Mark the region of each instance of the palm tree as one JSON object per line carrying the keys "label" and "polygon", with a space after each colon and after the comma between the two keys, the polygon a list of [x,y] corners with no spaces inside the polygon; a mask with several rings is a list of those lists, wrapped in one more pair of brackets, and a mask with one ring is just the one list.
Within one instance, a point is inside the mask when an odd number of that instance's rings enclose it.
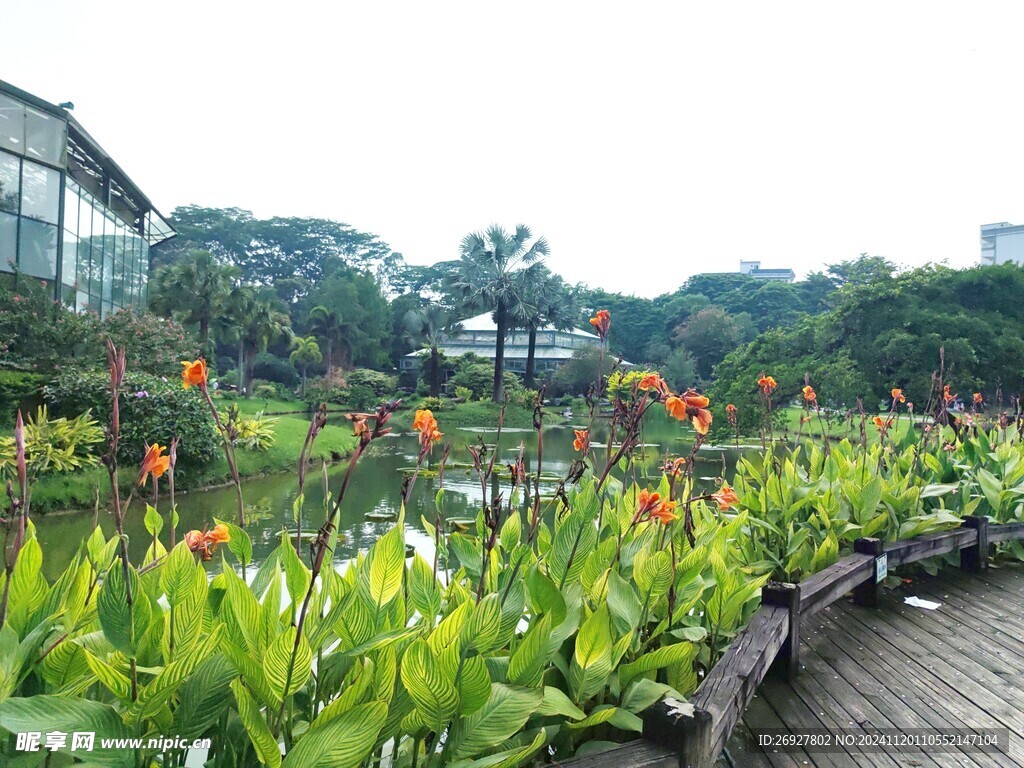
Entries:
{"label": "palm tree", "polygon": [[332,352],[336,344],[341,344],[342,338],[343,322],[336,312],[329,310],[324,305],[319,305],[309,310],[308,317],[310,330],[325,339],[327,368],[329,374],[332,368],[333,359]]}
{"label": "palm tree", "polygon": [[233,289],[237,286],[241,273],[236,267],[219,263],[214,255],[207,251],[194,250],[190,252],[186,257],[163,268],[156,273],[149,287],[150,304],[155,311],[166,316],[173,316],[185,325],[198,325],[200,339],[205,350],[209,343],[211,325],[224,309],[224,304]]}
{"label": "palm tree", "polygon": [[568,285],[560,276],[552,274],[543,264],[522,272],[520,279],[523,284],[517,293],[522,297],[514,309],[516,327],[528,330],[528,350],[524,381],[525,387],[532,387],[535,379],[535,354],[538,329],[551,325],[555,330],[569,330],[575,327],[581,313],[577,288]]}
{"label": "palm tree", "polygon": [[440,379],[441,355],[440,350],[449,340],[451,336],[462,329],[461,324],[455,323],[452,315],[441,306],[433,304],[419,310],[408,310],[403,319],[408,337],[413,344],[423,349],[428,349],[430,356],[428,378],[430,395],[437,398],[440,394]]}
{"label": "palm tree", "polygon": [[254,365],[257,352],[265,351],[269,344],[282,338],[289,338],[293,335],[289,323],[289,317],[281,302],[272,291],[265,290],[258,294],[254,294],[242,327],[242,343],[244,354],[245,375],[244,380],[246,397],[251,397]]}
{"label": "palm tree", "polygon": [[311,335],[304,337],[295,337],[292,342],[292,351],[289,357],[292,363],[301,366],[302,373],[301,394],[305,395],[307,376],[307,368],[309,364],[317,364],[325,360],[315,336]]}
{"label": "palm tree", "polygon": [[514,233],[509,233],[497,225],[492,225],[486,232],[468,234],[460,245],[460,259],[445,265],[447,273],[446,285],[467,309],[492,311],[497,330],[495,356],[495,366],[492,399],[495,403],[503,400],[503,382],[505,337],[513,325],[511,313],[522,297],[525,283],[522,274],[527,271],[549,252],[548,244],[542,236],[529,245],[533,233],[523,224],[517,226]]}

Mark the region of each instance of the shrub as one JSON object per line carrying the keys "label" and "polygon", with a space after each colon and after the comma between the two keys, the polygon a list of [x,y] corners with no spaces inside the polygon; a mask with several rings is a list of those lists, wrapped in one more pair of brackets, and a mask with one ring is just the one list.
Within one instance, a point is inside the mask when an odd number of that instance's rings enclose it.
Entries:
{"label": "shrub", "polygon": [[423,398],[418,409],[440,410],[443,406],[443,401],[437,397],[428,397]]}
{"label": "shrub", "polygon": [[[146,443],[165,445],[175,436],[179,436],[178,461],[180,466],[200,466],[220,455],[220,443],[205,399],[197,389],[183,389],[178,378],[166,380],[145,374],[129,372],[125,374],[120,402],[121,433],[119,459],[131,466],[141,461]],[[62,373],[44,388],[44,396],[57,416],[73,417],[90,410],[99,423],[108,423],[110,416],[109,374],[102,372],[85,372],[70,370]]]}
{"label": "shrub", "polygon": [[[72,419],[61,418],[50,419],[46,406],[39,406],[34,418],[26,419],[24,426],[27,473],[30,480],[44,474],[68,472],[96,465],[98,461],[94,448],[104,440],[104,432],[88,411]],[[0,476],[17,484],[17,455],[14,437],[0,437]]]}
{"label": "shrub", "polygon": [[275,399],[280,397],[280,389],[277,385],[267,382],[262,382],[264,383],[255,384],[253,391],[253,397],[257,399]]}
{"label": "shrub", "polygon": [[459,399],[465,401],[470,401],[473,396],[472,390],[466,387],[460,386],[455,386],[455,396]]}
{"label": "shrub", "polygon": [[[128,370],[160,376],[177,377],[181,370],[180,361],[186,359],[193,360],[200,352],[198,340],[177,321],[147,312],[140,313],[130,309],[122,309],[110,315],[102,321],[100,330],[102,338],[108,338],[117,346],[125,349]],[[104,354],[102,350],[93,357],[98,365],[104,361]]]}
{"label": "shrub", "polygon": [[288,360],[284,360],[270,353],[263,352],[256,355],[253,372],[255,378],[284,385],[294,390],[299,383],[300,377],[293,364]]}
{"label": "shrub", "polygon": [[0,370],[0,420],[13,419],[15,412],[26,400],[38,396],[47,380],[46,375],[22,371]]}
{"label": "shrub", "polygon": [[365,368],[357,368],[344,373],[344,379],[349,388],[365,387],[371,390],[376,397],[382,398],[391,394],[397,389],[398,377],[393,375]]}
{"label": "shrub", "polygon": [[275,442],[275,434],[274,425],[279,419],[272,417],[266,417],[262,411],[250,418],[237,418],[235,423],[238,435],[237,440],[238,445],[249,450],[264,451],[268,450]]}
{"label": "shrub", "polygon": [[[473,399],[485,399],[491,396],[493,387],[494,367],[490,362],[474,363],[462,367],[450,381],[451,385],[471,391]],[[516,375],[505,371],[503,379],[506,390],[521,389],[520,381]]]}

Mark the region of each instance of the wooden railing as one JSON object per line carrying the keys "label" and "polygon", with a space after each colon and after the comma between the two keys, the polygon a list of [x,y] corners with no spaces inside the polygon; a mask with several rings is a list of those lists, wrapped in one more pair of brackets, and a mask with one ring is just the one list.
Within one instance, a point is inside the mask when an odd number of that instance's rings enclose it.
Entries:
{"label": "wooden railing", "polygon": [[734,729],[771,667],[792,679],[799,670],[799,635],[801,619],[816,613],[852,591],[856,604],[877,608],[881,594],[883,578],[888,568],[959,550],[962,569],[978,572],[987,569],[990,544],[1024,537],[1024,522],[989,526],[986,517],[966,517],[958,529],[885,544],[880,539],[866,538],[855,540],[855,552],[798,584],[770,583],[763,588],[761,605],[687,703],[667,698],[643,712],[643,738],[604,752],[560,763],[565,768],[601,767],[616,768],[710,768],[722,753]]}

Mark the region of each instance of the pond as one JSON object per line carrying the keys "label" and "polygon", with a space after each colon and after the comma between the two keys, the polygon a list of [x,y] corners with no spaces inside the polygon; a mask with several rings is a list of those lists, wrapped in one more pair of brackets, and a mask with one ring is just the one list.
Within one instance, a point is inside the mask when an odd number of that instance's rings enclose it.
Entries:
{"label": "pond", "polygon": [[[341,511],[339,541],[333,556],[336,563],[344,562],[368,547],[389,528],[399,512],[403,470],[414,466],[419,447],[415,433],[388,436],[375,442],[360,461]],[[298,490],[295,473],[284,473],[243,481],[243,495],[252,517],[247,530],[253,542],[254,563],[258,565],[279,543],[282,528],[294,529],[292,508]],[[448,467],[444,475],[446,518],[474,518],[483,499],[479,482],[468,467],[471,458],[466,447],[481,440],[493,445],[496,435],[494,428],[450,429],[444,439],[452,444]],[[46,555],[44,569],[47,578],[56,579],[92,528],[92,512],[36,517],[38,537]],[[184,531],[211,526],[214,517],[235,522],[236,504],[234,488],[227,487],[177,495],[179,512],[178,541]],[[656,418],[644,428],[644,466],[655,476],[666,456],[689,455],[693,430],[674,421]],[[407,541],[429,558],[433,552],[433,543],[420,524],[421,515],[433,521],[438,479],[430,472],[418,479],[406,515]],[[578,454],[573,450],[573,430],[567,426],[545,427],[543,474],[562,477]],[[694,473],[700,483],[712,486],[725,467],[730,474],[742,449],[705,446],[699,453]],[[512,462],[522,442],[528,467],[536,455],[536,438],[532,429],[505,429],[501,435],[496,465]],[[320,469],[311,469],[307,476],[303,528],[314,531],[324,521],[322,476]],[[140,563],[151,540],[143,525],[144,504],[134,504],[124,520],[132,561]],[[331,489],[337,489],[348,462],[327,467],[328,482]],[[597,423],[591,438],[595,446],[607,439],[607,423]],[[114,531],[112,514],[100,511],[100,525],[108,536]],[[442,454],[438,445],[424,468],[436,469]],[[215,557],[209,565],[219,568],[220,558]],[[160,537],[166,546],[168,539],[166,528]],[[167,512],[165,498],[160,511]]]}

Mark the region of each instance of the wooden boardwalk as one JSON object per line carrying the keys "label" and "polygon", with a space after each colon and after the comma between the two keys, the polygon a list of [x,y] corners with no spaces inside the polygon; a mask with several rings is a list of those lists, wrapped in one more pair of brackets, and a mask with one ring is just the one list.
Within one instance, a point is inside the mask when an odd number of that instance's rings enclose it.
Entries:
{"label": "wooden boardwalk", "polygon": [[[763,682],[733,734],[718,766],[793,768],[816,765],[825,768],[879,766],[883,768],[969,766],[988,768],[1024,768],[1024,568],[1010,566],[974,575],[945,567],[938,576],[917,578],[895,591],[886,591],[878,608],[858,607],[848,596],[801,621],[800,672],[791,683],[774,674]],[[909,733],[922,729],[999,728],[1010,731],[1007,753],[955,752],[892,747],[872,752],[852,745],[835,752],[759,746],[754,733],[781,727],[798,734],[808,729],[896,729]],[[942,604],[933,611],[903,604],[904,598],[912,595]]]}

